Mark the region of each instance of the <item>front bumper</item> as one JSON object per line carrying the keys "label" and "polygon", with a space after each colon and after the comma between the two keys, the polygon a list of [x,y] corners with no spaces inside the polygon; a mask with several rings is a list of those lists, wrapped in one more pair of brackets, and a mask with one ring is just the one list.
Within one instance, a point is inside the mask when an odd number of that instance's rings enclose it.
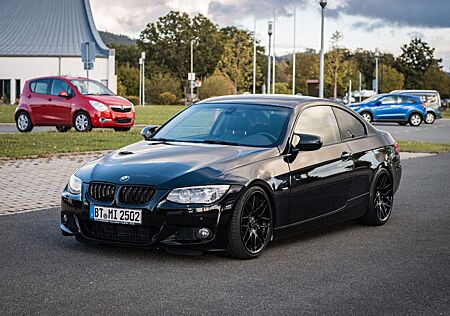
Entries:
{"label": "front bumper", "polygon": [[118,128],[122,127],[127,128],[133,126],[135,121],[135,113],[133,110],[129,112],[123,113],[117,112],[110,110],[102,112],[97,112],[91,115],[91,122],[93,127],[106,128]]}
{"label": "front bumper", "polygon": [[[60,226],[62,234],[66,236],[78,236],[87,240],[116,245],[150,248],[175,247],[185,247],[197,250],[224,249],[232,210],[242,187],[238,186],[232,186],[226,196],[216,204],[208,206],[196,205],[184,206],[166,201],[165,197],[168,192],[157,192],[147,206],[141,207],[142,213],[142,225],[131,225],[100,222],[91,220],[89,216],[90,204],[94,202],[84,193],[82,197],[72,194],[65,190],[62,194],[61,201],[61,221]],[[206,239],[199,238],[196,233],[199,228],[208,228],[213,233]],[[129,208],[135,209],[138,207],[129,205]],[[124,208],[123,204],[115,207]],[[96,201],[95,206],[101,203]]]}

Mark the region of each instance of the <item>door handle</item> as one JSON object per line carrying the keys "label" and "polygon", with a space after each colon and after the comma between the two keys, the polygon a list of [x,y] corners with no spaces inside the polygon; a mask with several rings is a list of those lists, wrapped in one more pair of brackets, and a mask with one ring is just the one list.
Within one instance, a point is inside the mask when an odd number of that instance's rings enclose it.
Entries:
{"label": "door handle", "polygon": [[341,155],[341,160],[346,161],[350,159],[351,159],[352,155],[351,153],[347,152],[343,152]]}

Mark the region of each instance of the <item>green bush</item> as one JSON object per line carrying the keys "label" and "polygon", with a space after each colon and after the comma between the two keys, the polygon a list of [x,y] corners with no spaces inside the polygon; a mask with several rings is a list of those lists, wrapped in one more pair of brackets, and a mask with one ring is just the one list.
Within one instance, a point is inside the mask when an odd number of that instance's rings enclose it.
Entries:
{"label": "green bush", "polygon": [[215,74],[209,77],[208,77],[203,81],[202,85],[199,89],[199,98],[204,99],[215,96],[229,95],[234,93],[234,87],[230,79],[223,75],[219,74]]}
{"label": "green bush", "polygon": [[161,101],[159,96],[163,93],[168,92],[174,95],[178,99],[181,95],[181,90],[180,85],[178,80],[172,76],[168,74],[154,74],[151,79],[146,79],[145,84],[145,89],[146,103],[159,104]]}
{"label": "green bush", "polygon": [[166,105],[172,105],[176,104],[177,100],[177,96],[172,93],[168,92],[164,92],[160,94],[159,99],[159,104]]}
{"label": "green bush", "polygon": [[125,96],[125,98],[129,100],[129,101],[135,105],[139,105],[139,97],[135,96]]}
{"label": "green bush", "polygon": [[275,93],[278,94],[292,94],[292,90],[289,85],[290,84],[282,82],[278,82],[276,83],[275,84]]}

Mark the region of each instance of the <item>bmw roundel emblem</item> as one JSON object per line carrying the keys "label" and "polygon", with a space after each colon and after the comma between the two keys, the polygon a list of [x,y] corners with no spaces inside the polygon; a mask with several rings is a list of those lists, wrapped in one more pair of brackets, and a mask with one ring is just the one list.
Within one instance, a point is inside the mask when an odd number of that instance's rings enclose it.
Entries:
{"label": "bmw roundel emblem", "polygon": [[130,178],[130,176],[126,175],[125,175],[119,178],[120,183],[121,182],[127,182]]}

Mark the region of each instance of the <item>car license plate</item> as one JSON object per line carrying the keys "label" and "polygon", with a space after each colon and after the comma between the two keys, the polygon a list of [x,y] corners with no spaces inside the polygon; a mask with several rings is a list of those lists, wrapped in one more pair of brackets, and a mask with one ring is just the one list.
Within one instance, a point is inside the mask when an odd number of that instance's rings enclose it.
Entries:
{"label": "car license plate", "polygon": [[107,207],[91,205],[90,208],[90,219],[95,221],[99,221],[115,223],[137,225],[142,224],[142,211],[134,209],[123,209]]}

